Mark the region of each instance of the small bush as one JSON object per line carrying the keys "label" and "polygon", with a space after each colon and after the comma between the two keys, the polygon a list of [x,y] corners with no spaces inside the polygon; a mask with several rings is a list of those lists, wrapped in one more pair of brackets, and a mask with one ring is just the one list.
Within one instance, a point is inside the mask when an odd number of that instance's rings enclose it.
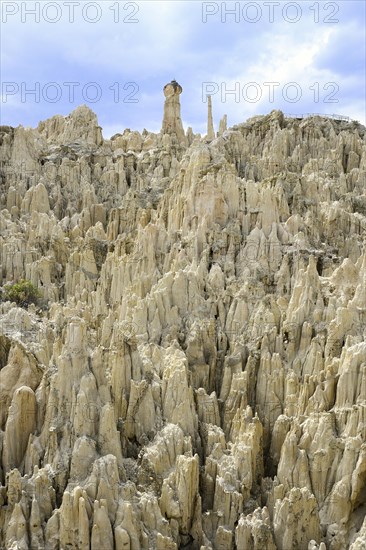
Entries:
{"label": "small bush", "polygon": [[19,282],[8,284],[4,286],[1,298],[5,301],[9,301],[14,302],[21,307],[25,307],[32,303],[37,305],[41,297],[41,294],[38,289],[34,286],[32,282],[27,280],[20,280]]}

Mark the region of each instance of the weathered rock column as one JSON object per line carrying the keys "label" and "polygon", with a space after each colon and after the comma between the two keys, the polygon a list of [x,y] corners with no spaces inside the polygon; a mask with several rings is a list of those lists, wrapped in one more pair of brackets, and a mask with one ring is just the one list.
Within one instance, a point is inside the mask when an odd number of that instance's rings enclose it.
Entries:
{"label": "weathered rock column", "polygon": [[218,135],[221,136],[227,129],[227,116],[226,113],[220,121]]}
{"label": "weathered rock column", "polygon": [[215,138],[215,134],[213,122],[212,105],[212,99],[211,95],[208,95],[207,100],[208,98],[208,112],[207,131],[207,135],[206,140],[210,142],[214,140]]}
{"label": "weathered rock column", "polygon": [[181,86],[173,79],[171,82],[164,87],[165,102],[164,109],[164,115],[162,129],[162,133],[167,134],[176,134],[179,142],[187,140],[186,139],[181,118],[181,109],[179,97],[183,90]]}

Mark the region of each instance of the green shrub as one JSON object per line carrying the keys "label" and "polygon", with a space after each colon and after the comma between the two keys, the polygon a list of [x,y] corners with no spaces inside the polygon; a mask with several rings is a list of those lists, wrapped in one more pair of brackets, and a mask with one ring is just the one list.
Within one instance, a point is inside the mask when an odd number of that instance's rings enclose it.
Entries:
{"label": "green shrub", "polygon": [[34,286],[32,282],[28,280],[20,280],[19,282],[13,283],[8,284],[4,286],[2,295],[2,299],[6,301],[8,300],[15,303],[21,307],[25,307],[32,303],[37,305],[41,297],[41,294],[38,289]]}

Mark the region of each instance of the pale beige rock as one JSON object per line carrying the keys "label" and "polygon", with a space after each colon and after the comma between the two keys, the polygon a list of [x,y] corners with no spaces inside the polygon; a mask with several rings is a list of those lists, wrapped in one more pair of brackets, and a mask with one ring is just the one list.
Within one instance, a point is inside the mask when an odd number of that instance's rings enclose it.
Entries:
{"label": "pale beige rock", "polygon": [[6,424],[3,445],[3,462],[4,470],[8,471],[14,468],[20,468],[22,463],[23,459],[28,443],[28,439],[31,433],[35,430],[36,422],[36,400],[35,395],[31,388],[23,386],[15,391],[8,413],[8,418]]}
{"label": "pale beige rock", "polygon": [[99,146],[103,141],[101,129],[98,125],[96,115],[85,105],[76,108],[69,116],[65,117],[58,115],[40,123],[38,126],[38,130],[41,136],[47,139],[48,143],[53,143],[63,145],[71,143],[75,140],[79,140],[89,145]]}
{"label": "pale beige rock", "polygon": [[218,135],[221,136],[227,129],[227,115],[224,115],[222,119],[220,120],[219,129]]}
{"label": "pale beige rock", "polygon": [[167,85],[163,127],[159,134],[126,130],[104,141],[95,115],[84,105],[66,117],[56,116],[33,129],[0,127],[0,284],[27,277],[42,293],[42,304],[26,308],[0,301],[0,547],[54,550],[102,548],[132,549],[223,548],[331,550],[358,550],[366,545],[364,500],[366,481],[366,248],[365,188],[366,166],[365,130],[361,125],[317,117],[287,119],[279,110],[228,129],[224,116],[216,138],[210,122],[208,140],[189,129],[184,133],[180,111],[180,86]]}
{"label": "pale beige rock", "polygon": [[294,546],[302,550],[307,550],[309,541],[314,539],[318,542],[321,538],[321,534],[320,525],[316,501],[315,497],[305,488],[301,489],[297,488],[291,490],[288,497],[283,500],[276,500],[274,515],[274,532],[276,544],[279,550],[285,550]]}
{"label": "pale beige rock", "polygon": [[163,515],[170,519],[178,522],[180,535],[181,543],[185,544],[193,530],[195,517],[200,515],[200,500],[198,488],[199,480],[199,476],[198,465],[199,467],[198,454],[191,458],[181,454],[177,459],[175,471],[170,474],[163,482],[162,491],[159,504]]}
{"label": "pale beige rock", "polygon": [[235,540],[237,548],[244,548],[250,550],[259,550],[264,549],[271,550],[275,550],[276,548],[271,530],[269,514],[266,508],[261,509],[257,508],[254,513],[246,516],[241,515],[235,532]]}
{"label": "pale beige rock", "polygon": [[167,84],[164,88],[165,103],[164,106],[164,115],[162,129],[162,133],[175,135],[179,142],[185,142],[185,136],[182,123],[180,111],[181,110],[179,97],[183,90],[181,86],[174,80],[172,82]]}
{"label": "pale beige rock", "polygon": [[8,524],[8,527],[5,539],[6,547],[10,549],[11,548],[18,548],[22,550],[27,550],[29,547],[29,539],[27,531],[27,523],[23,513],[21,505],[18,503],[16,503],[12,514]]}
{"label": "pale beige rock", "polygon": [[211,94],[207,96],[208,109],[208,113],[207,132],[206,141],[210,142],[215,138],[215,134],[213,121],[212,106],[212,99]]}

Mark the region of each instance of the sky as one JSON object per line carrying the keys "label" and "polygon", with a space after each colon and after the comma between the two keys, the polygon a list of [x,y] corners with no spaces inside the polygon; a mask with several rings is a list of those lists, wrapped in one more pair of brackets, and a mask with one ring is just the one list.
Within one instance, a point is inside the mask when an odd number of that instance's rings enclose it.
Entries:
{"label": "sky", "polygon": [[252,116],[280,109],[286,114],[340,114],[366,124],[365,100],[366,24],[365,2],[361,0],[235,1],[164,0],[126,1],[110,0],[1,1],[1,87],[0,94],[1,124],[15,126],[19,125],[36,127],[39,122],[56,114],[67,115],[79,105],[86,104],[96,113],[105,139],[125,129],[159,132],[162,124],[164,98],[162,88],[174,78],[184,87],[181,99],[182,118],[185,128],[192,127],[194,132],[207,133],[207,94],[212,94],[214,121],[217,130],[221,116],[227,113],[229,126],[243,122]]}

